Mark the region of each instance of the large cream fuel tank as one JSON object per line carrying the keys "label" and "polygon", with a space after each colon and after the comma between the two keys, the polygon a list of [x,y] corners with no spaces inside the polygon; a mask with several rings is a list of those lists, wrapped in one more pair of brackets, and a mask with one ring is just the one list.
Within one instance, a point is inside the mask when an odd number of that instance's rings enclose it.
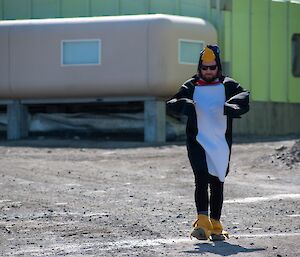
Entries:
{"label": "large cream fuel tank", "polygon": [[183,81],[195,73],[200,49],[206,44],[213,44],[217,42],[217,36],[215,28],[203,19],[168,15],[155,14],[150,15],[115,16],[84,18],[52,19],[8,21],[0,21],[0,99],[32,99],[55,98],[78,98],[116,96],[148,96],[163,97],[171,95],[176,91]]}

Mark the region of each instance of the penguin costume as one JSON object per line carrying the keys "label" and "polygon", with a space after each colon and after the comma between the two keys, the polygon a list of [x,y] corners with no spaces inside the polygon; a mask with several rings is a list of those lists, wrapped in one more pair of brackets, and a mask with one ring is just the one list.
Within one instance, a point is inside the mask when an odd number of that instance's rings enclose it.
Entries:
{"label": "penguin costume", "polygon": [[[240,84],[231,78],[222,75],[222,70],[219,47],[215,45],[207,45],[200,54],[197,74],[185,82],[174,96],[167,101],[167,106],[170,111],[178,115],[182,114],[188,116],[186,127],[186,141],[188,156],[195,178],[195,200],[197,212],[197,219],[193,224],[194,228],[190,235],[200,240],[214,239],[212,240],[223,240],[229,235],[223,229],[220,219],[223,201],[223,186],[225,178],[229,171],[229,165],[232,141],[232,124],[233,118],[240,118],[241,115],[249,111],[249,92],[243,89]],[[208,214],[208,205],[210,205],[210,214]],[[210,198],[208,192],[208,185],[210,188]]]}

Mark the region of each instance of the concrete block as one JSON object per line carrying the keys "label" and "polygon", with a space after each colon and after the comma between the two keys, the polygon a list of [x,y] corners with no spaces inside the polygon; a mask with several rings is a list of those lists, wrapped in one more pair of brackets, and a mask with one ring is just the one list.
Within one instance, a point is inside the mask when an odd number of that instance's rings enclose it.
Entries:
{"label": "concrete block", "polygon": [[28,136],[28,109],[26,105],[21,104],[19,100],[14,100],[9,104],[7,106],[7,123],[8,121],[7,128],[7,139],[15,140],[18,139],[24,138]]}
{"label": "concrete block", "polygon": [[165,142],[166,138],[166,108],[165,101],[159,100],[146,100],[144,103],[144,138],[145,142]]}

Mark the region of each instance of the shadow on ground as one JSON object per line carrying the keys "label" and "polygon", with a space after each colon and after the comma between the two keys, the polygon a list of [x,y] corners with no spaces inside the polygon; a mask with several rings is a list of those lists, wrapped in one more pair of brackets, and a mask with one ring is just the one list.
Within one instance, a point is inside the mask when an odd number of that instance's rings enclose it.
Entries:
{"label": "shadow on ground", "polygon": [[235,255],[239,253],[245,253],[261,251],[267,250],[264,248],[246,248],[239,245],[231,244],[227,242],[216,242],[214,243],[200,243],[193,245],[196,246],[194,250],[183,251],[184,253],[197,254],[211,253],[222,256],[228,256]]}

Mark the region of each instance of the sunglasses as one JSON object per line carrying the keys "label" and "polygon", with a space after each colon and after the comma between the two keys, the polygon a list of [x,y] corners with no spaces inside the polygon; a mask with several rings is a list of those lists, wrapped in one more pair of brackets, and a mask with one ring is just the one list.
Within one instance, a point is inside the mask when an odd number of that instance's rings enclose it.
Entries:
{"label": "sunglasses", "polygon": [[208,66],[202,65],[201,68],[203,70],[208,70],[208,69],[212,70],[216,70],[217,66],[218,65],[214,65]]}

